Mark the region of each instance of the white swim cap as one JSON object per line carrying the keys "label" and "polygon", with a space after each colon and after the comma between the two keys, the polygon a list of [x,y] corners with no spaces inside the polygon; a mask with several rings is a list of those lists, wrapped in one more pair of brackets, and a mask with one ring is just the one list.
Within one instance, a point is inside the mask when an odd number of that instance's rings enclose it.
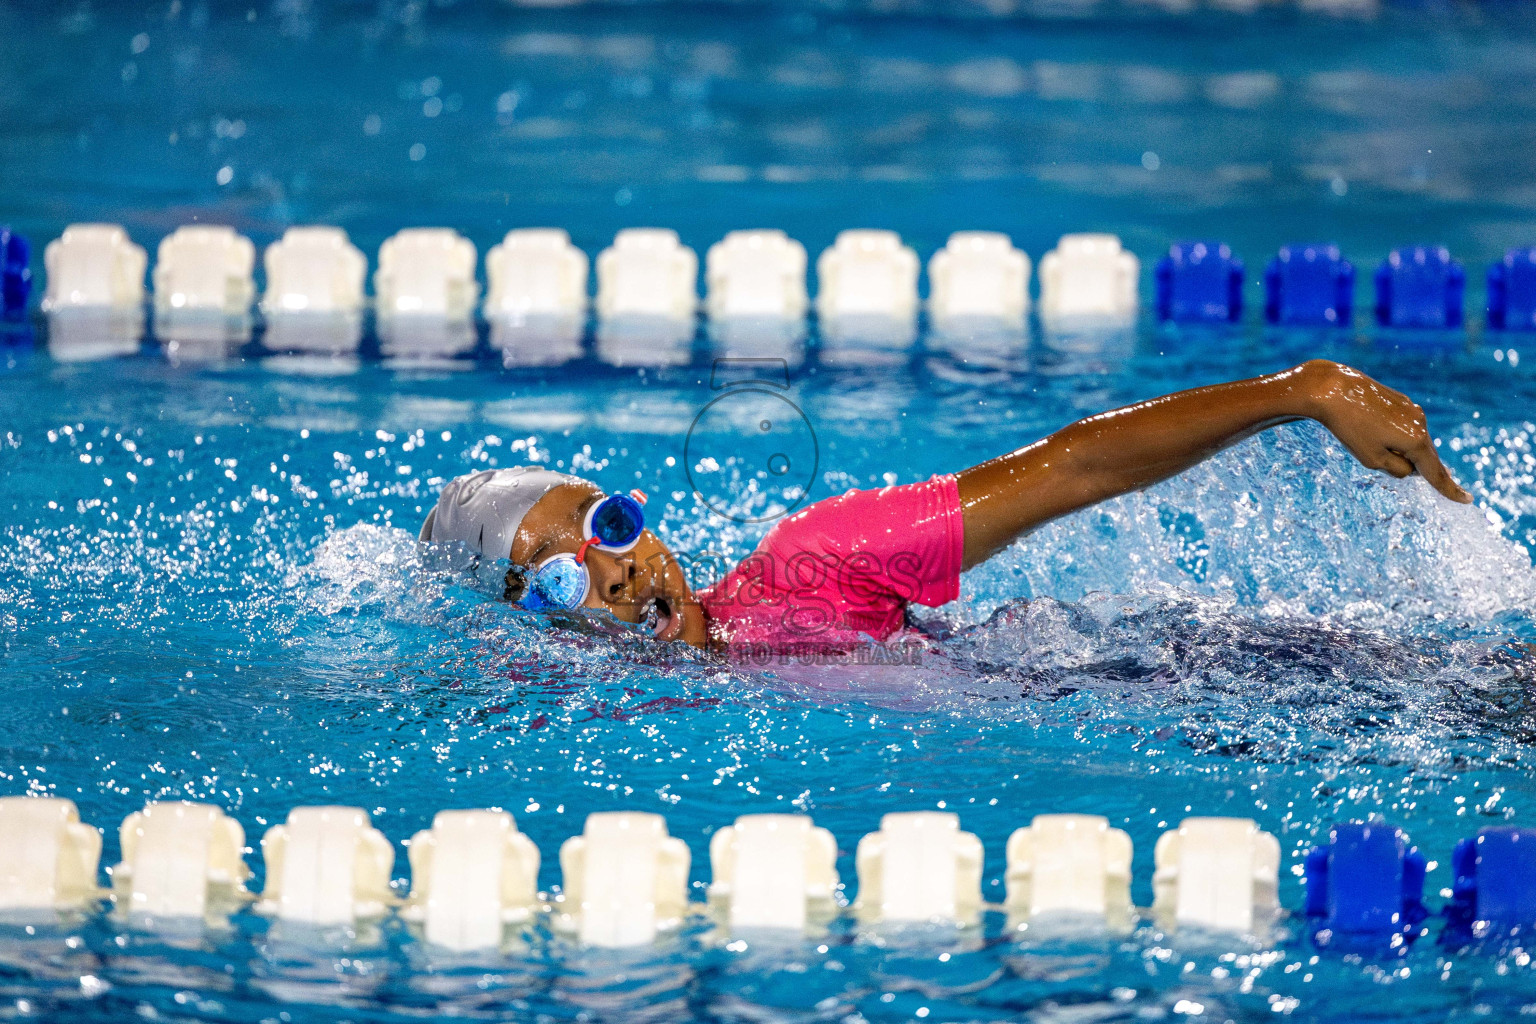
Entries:
{"label": "white swim cap", "polygon": [[480,553],[495,558],[509,558],[512,544],[527,512],[550,490],[562,484],[585,483],[581,478],[532,466],[521,466],[508,469],[487,470],[455,478],[445,486],[419,534],[419,540],[438,543],[459,541]]}

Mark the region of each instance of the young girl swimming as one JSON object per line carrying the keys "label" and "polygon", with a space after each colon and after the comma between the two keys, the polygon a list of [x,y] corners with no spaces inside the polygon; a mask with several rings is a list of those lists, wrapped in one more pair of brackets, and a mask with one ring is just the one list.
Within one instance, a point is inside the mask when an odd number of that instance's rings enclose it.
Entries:
{"label": "young girl swimming", "polygon": [[1083,419],[1023,448],[969,468],[914,484],[848,492],[813,504],[773,525],[750,556],[716,583],[694,594],[676,557],[643,523],[644,494],[606,495],[592,482],[533,466],[478,472],[449,482],[419,533],[424,542],[462,542],[482,556],[510,559],[506,597],[532,609],[606,609],[621,621],[649,624],[658,639],[719,648],[743,645],[779,650],[837,650],[889,639],[905,626],[907,604],[941,605],[959,597],[959,575],[1052,519],[1169,478],[1259,431],[1304,418],[1319,421],[1364,465],[1402,479],[1417,472],[1449,500],[1471,502],[1437,456],[1422,409],[1409,398],[1342,364],[1315,360],[1273,375],[1179,392]]}

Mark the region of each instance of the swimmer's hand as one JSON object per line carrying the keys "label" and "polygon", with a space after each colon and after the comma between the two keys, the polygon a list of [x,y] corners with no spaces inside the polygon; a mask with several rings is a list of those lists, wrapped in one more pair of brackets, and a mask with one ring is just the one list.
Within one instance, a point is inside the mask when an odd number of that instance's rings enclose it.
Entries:
{"label": "swimmer's hand", "polygon": [[1345,365],[1316,359],[1297,368],[1310,382],[1308,388],[1317,404],[1310,415],[1325,426],[1365,466],[1403,479],[1417,472],[1446,498],[1462,503],[1472,503],[1472,495],[1458,484],[1439,458],[1422,408],[1408,397]]}

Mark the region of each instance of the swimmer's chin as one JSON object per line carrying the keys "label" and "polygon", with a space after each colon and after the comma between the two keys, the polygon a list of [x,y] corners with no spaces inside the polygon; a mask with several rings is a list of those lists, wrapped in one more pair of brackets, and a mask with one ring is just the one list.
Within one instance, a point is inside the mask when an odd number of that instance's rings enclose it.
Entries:
{"label": "swimmer's chin", "polygon": [[673,612],[674,625],[670,626],[671,634],[670,639],[680,640],[692,646],[706,648],[709,644],[707,619],[701,605],[690,595],[687,601],[678,603]]}

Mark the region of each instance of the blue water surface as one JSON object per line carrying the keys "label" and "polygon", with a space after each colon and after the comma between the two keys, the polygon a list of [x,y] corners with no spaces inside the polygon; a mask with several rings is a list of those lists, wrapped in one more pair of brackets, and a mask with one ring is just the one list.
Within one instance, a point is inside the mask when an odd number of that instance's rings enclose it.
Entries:
{"label": "blue water surface", "polygon": [[[650,494],[662,537],[708,572],[747,553],[768,524],[718,516],[694,492],[683,450],[725,349],[703,329],[679,367],[614,367],[593,348],[564,367],[508,368],[484,345],[464,358],[395,360],[368,338],[358,356],[295,356],[253,340],[211,350],[146,343],[130,356],[92,362],[36,325],[11,328],[0,356],[0,621],[8,699],[0,704],[0,792],[64,795],[105,832],[104,864],[118,858],[117,822],[150,799],[208,800],[240,820],[251,844],[297,804],[356,804],[395,842],[401,894],[409,885],[402,843],[442,808],[503,806],[543,851],[542,889],[558,889],[557,849],[592,810],[656,810],[692,849],[694,894],[702,900],[711,832],[745,812],[804,810],[838,837],[845,899],[855,896],[854,844],[889,811],[947,808],[986,843],[986,898],[1001,900],[1004,841],[1038,812],[1103,813],[1136,842],[1134,899],[1148,905],[1155,838],[1188,814],[1249,816],[1281,839],[1281,903],[1301,907],[1300,860],[1335,821],[1380,814],[1404,826],[1432,863],[1426,892],[1438,908],[1453,843],[1486,825],[1531,821],[1536,569],[1536,377],[1528,339],[1481,330],[1481,269],[1510,245],[1536,243],[1532,22],[1519,8],[1357,5],[1343,18],[1290,8],[1169,13],[1140,6],[879,11],[800,5],[521,8],[488,4],[0,4],[0,215],[41,245],[73,220],[118,220],[144,245],[193,220],[231,224],[265,245],[291,223],[341,224],[366,252],[403,225],[451,224],[485,249],[511,226],[558,225],[593,254],[622,226],[669,225],[699,249],[734,227],[782,226],[815,253],[842,227],[895,227],[926,257],[956,228],[1005,229],[1037,259],[1063,230],[1116,230],[1148,266],[1173,237],[1221,235],[1249,259],[1250,307],[1264,256],[1295,237],[1336,238],[1363,269],[1403,242],[1446,242],[1469,265],[1469,334],[1163,328],[995,340],[924,336],[908,358],[873,366],[792,353],[786,392],[816,437],[812,497],[960,469],[1111,405],[1325,357],[1347,361],[1423,402],[1447,463],[1478,499],[1470,509],[1360,468],[1315,424],[1279,427],[1168,483],[1053,523],[964,578],[962,600],[918,617],[934,641],[914,665],[786,667],[664,648],[612,623],[555,629],[498,601],[495,573],[461,573],[413,540],[443,481],[471,469],[537,460]],[[0,931],[0,1016],[29,1019],[405,1020],[440,1014],[510,1020],[1505,1020],[1536,1008],[1536,979],[1520,938],[1469,951],[1436,943],[1437,927],[1408,950],[1317,951],[1294,920],[1268,943],[1140,928],[1129,937],[1009,934],[996,914],[976,933],[868,933],[842,922],[820,937],[729,944],[703,921],[638,952],[586,952],[536,927],[500,953],[449,957],[394,923],[317,937],[242,914],[225,930],[148,931],[110,915]],[[754,508],[728,435],[719,434],[720,496]]]}

